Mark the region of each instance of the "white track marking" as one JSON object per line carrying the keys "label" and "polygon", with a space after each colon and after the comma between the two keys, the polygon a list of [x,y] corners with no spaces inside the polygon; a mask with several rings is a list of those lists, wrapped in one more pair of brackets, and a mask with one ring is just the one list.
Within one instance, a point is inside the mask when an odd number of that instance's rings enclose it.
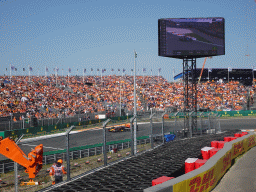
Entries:
{"label": "white track marking", "polygon": [[[48,148],[60,150],[65,150],[60,148],[49,147],[43,146],[43,148]],[[25,145],[35,147],[39,145],[36,145],[26,144],[22,144],[20,145]]]}

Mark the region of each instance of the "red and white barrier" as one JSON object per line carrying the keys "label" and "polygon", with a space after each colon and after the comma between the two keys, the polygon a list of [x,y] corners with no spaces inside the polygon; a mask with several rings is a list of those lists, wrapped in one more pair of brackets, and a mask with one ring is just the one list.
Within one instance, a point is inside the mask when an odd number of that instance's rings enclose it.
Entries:
{"label": "red and white barrier", "polygon": [[197,158],[189,158],[185,160],[185,173],[187,173],[194,170],[195,168],[195,162],[199,159]]}
{"label": "red and white barrier", "polygon": [[156,179],[152,180],[152,186],[154,186],[162,183],[169,180],[175,178],[173,177],[161,176],[163,177],[160,177]]}

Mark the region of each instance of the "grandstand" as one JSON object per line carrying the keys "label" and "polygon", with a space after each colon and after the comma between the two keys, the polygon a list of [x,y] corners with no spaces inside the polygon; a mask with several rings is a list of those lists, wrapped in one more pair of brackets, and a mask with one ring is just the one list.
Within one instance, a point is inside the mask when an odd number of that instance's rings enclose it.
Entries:
{"label": "grandstand", "polygon": [[[68,82],[68,77],[58,76],[57,79],[58,83],[56,87],[55,76],[42,77],[36,76],[31,77],[31,83],[28,83],[28,76],[13,76],[11,80],[6,76],[0,77],[1,85],[0,98],[1,102],[0,109],[0,115],[1,121],[18,121],[24,118],[32,118],[33,115],[36,119],[67,117],[71,117],[77,114],[94,113],[100,112],[120,115],[120,95],[121,97],[121,109],[122,114],[132,114],[133,108],[133,76],[114,76],[103,76],[101,81],[98,76],[86,76],[83,83],[83,78],[78,76],[70,76]],[[202,78],[202,83],[198,85],[198,109],[219,110],[244,110],[254,106],[254,99],[255,85],[247,85],[248,83],[241,83],[250,81],[249,73],[253,70],[239,69],[233,69],[230,73],[230,82],[228,83],[224,76],[228,73],[226,69],[213,69],[210,78],[210,82],[206,82],[208,73],[207,69],[205,69]],[[147,111],[151,109],[163,111],[171,108],[179,111],[183,111],[183,84],[180,82],[168,82],[163,77],[151,76],[137,76],[137,82],[138,86],[137,91],[138,111]],[[223,79],[223,84],[219,79]],[[119,83],[121,81],[121,90]],[[201,69],[197,69],[198,73]],[[179,73],[176,77],[180,77]]]}

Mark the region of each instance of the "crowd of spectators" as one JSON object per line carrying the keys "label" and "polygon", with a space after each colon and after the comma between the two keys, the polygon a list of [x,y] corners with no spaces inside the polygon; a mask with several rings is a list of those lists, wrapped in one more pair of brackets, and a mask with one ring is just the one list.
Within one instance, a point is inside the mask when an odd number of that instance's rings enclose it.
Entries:
{"label": "crowd of spectators", "polygon": [[[245,87],[237,81],[230,81],[229,83],[217,82],[212,81],[210,82],[202,82],[197,85],[197,99],[198,109],[218,110],[216,111],[225,110],[242,110],[244,106],[247,102],[248,94],[248,88],[250,89],[249,97],[252,102],[255,89],[255,86],[251,87]],[[168,81],[163,81],[159,83],[155,80],[148,77],[143,81],[148,82],[153,82],[144,84],[143,88],[144,96],[147,102],[149,108],[151,107],[158,108],[163,110],[167,107],[173,107],[179,110],[183,110],[184,96],[184,89],[183,82],[171,83],[166,82]],[[191,89],[189,89],[189,93],[191,94]],[[191,99],[189,97],[189,102]]]}
{"label": "crowd of spectators", "polygon": [[[73,116],[78,113],[90,113],[107,111],[113,113],[117,111],[120,104],[120,95],[121,97],[122,106],[129,111],[133,111],[133,97],[134,89],[132,76],[87,76],[83,77],[73,76],[57,76],[57,84],[54,74],[46,77],[42,76],[12,76],[11,78],[6,76],[0,76],[1,89],[0,92],[0,117],[10,116],[10,114],[18,113],[23,114],[17,120],[34,115],[37,119],[46,118],[53,118]],[[161,76],[138,76],[136,81],[137,87],[137,110],[148,110],[151,108],[162,110],[169,107],[174,107],[179,111],[183,110],[184,94],[183,82],[169,82]],[[197,86],[198,104],[198,108],[206,108],[210,110],[221,110],[225,109],[236,110],[241,110],[247,101],[248,91],[250,87],[250,97],[253,98],[255,86],[247,87],[243,86],[236,81],[230,81],[229,83],[217,82],[202,82]]]}

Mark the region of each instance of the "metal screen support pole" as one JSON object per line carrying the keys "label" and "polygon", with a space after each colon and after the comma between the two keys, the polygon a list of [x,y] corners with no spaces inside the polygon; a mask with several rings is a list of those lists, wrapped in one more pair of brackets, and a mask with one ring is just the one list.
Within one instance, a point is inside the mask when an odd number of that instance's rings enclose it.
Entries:
{"label": "metal screen support pole", "polygon": [[106,127],[107,123],[112,119],[107,119],[103,124],[103,148],[104,162],[104,166],[107,166],[107,160],[106,145]]}
{"label": "metal screen support pole", "polygon": [[66,136],[66,154],[67,168],[67,181],[71,180],[70,179],[70,163],[69,148],[69,134],[71,131],[75,126],[71,126],[66,132],[65,134]]}
{"label": "metal screen support pole", "polygon": [[152,126],[153,122],[152,124],[152,119],[155,114],[155,113],[151,115],[150,118],[150,140],[151,144],[151,148],[152,150],[154,146],[153,143],[153,124]]}
{"label": "metal screen support pole", "polygon": [[[135,155],[137,151],[135,151],[134,144],[134,127],[136,126],[133,126],[133,123],[136,117],[137,116],[133,116],[130,120],[130,124],[131,134],[131,155],[134,156]],[[129,148],[129,145],[128,146]]]}
{"label": "metal screen support pole", "polygon": [[[14,162],[14,166],[15,176],[15,192],[18,192],[18,166],[17,162]],[[17,146],[20,140],[21,140],[24,135],[23,133],[16,141],[17,142],[15,142]]]}
{"label": "metal screen support pole", "polygon": [[165,111],[162,115],[162,138],[164,144],[164,115],[168,113],[166,112]]}

